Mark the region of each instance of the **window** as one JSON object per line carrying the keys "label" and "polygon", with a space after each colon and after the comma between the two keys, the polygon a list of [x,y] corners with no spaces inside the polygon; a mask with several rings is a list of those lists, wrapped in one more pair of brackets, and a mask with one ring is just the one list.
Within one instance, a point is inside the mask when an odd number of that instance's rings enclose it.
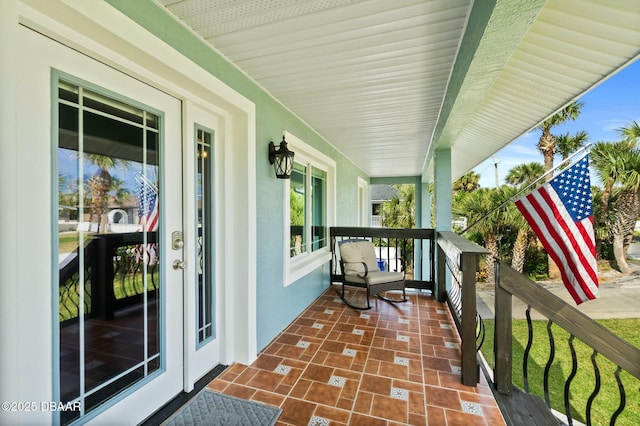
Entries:
{"label": "window", "polygon": [[335,162],[323,154],[307,145],[292,135],[285,133],[286,138],[295,153],[294,163],[291,177],[288,181],[287,195],[285,201],[285,216],[286,244],[287,252],[285,256],[285,286],[290,284],[328,261],[329,256],[328,243],[328,229],[334,223],[335,173]]}
{"label": "window", "polygon": [[[292,172],[289,192],[290,196],[290,257],[294,257],[319,250],[327,246],[327,214],[326,210],[327,202],[327,191],[326,187],[327,177],[327,172],[321,169],[294,161]],[[307,179],[307,172],[310,168],[311,172],[310,179]]]}

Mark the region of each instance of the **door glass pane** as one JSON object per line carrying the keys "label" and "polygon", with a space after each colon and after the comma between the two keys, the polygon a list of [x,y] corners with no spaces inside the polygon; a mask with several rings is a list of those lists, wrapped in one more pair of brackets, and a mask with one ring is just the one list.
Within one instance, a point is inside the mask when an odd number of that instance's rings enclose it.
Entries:
{"label": "door glass pane", "polygon": [[306,176],[307,170],[306,166],[294,162],[290,180],[290,257],[294,257],[307,251],[305,236],[306,208]]}
{"label": "door glass pane", "polygon": [[214,288],[213,213],[213,207],[212,134],[202,129],[196,129],[196,179],[198,239],[196,248],[198,261],[197,299],[198,305],[198,344],[202,343],[214,336],[213,312],[214,300]]}
{"label": "door glass pane", "polygon": [[158,300],[161,279],[158,263],[161,248],[157,242],[160,198],[159,177],[159,116],[130,104],[60,79],[58,83],[58,146],[57,150],[59,235],[57,249],[59,260],[58,300],[59,322],[59,400],[64,403],[75,402],[80,404],[81,410],[61,413],[61,423],[66,424],[83,416],[112,397],[160,368],[160,312]]}

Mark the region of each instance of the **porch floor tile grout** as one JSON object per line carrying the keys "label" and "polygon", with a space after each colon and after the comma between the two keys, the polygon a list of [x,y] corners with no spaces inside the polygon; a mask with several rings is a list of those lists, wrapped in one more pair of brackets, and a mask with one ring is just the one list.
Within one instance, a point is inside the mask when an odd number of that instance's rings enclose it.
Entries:
{"label": "porch floor tile grout", "polygon": [[[454,326],[449,329],[438,328],[437,334],[432,334],[434,323],[452,325],[453,321],[445,304],[435,302],[429,293],[407,291],[409,302],[393,304],[372,297],[372,310],[356,311],[339,300],[333,289],[329,288],[313,302],[277,336],[265,348],[250,366],[234,364],[207,385],[209,389],[236,396],[249,395],[249,399],[276,405],[283,409],[277,426],[306,425],[326,420],[332,425],[424,425],[429,424],[505,425],[504,421],[485,379],[474,388],[450,380],[456,375],[452,367],[460,364],[460,342]],[[345,379],[342,388],[329,383],[335,375]],[[364,331],[358,339],[346,335],[358,328]],[[356,291],[349,296],[364,301],[364,292]],[[282,366],[291,367],[280,377],[274,370]],[[380,393],[376,386],[389,385],[389,392]],[[395,364],[398,357],[408,359],[407,365]],[[297,346],[299,341],[310,341],[306,347]],[[270,372],[262,367],[278,363]],[[457,349],[444,344],[450,342],[458,343]],[[248,380],[244,373],[256,370]],[[406,342],[396,338],[404,335],[409,336]],[[435,361],[435,365],[427,365],[428,360]],[[453,354],[438,357],[438,348],[441,354]],[[267,373],[256,377],[261,370]],[[347,352],[352,347],[356,353]],[[420,373],[414,371],[417,364]]]}

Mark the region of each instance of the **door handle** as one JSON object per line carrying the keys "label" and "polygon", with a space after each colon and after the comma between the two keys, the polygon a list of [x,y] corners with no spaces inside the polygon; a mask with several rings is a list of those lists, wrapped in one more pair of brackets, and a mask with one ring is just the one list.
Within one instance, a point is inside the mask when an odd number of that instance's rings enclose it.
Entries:
{"label": "door handle", "polygon": [[181,270],[185,269],[186,265],[184,261],[177,259],[173,261],[172,266],[174,270]]}

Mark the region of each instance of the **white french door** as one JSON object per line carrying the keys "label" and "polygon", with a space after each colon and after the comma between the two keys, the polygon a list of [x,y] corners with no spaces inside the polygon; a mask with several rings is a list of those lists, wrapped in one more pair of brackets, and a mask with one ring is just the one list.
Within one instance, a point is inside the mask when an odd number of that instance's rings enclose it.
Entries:
{"label": "white french door", "polygon": [[224,252],[220,236],[224,232],[220,228],[223,214],[220,203],[216,202],[222,195],[222,173],[219,159],[223,158],[222,143],[223,127],[220,123],[220,117],[211,111],[188,100],[185,105],[184,189],[184,220],[186,233],[189,237],[185,239],[185,252],[186,268],[184,348],[185,352],[185,391],[192,391],[194,383],[217,364],[221,359],[221,342],[224,341],[222,321],[224,291],[222,287],[224,267],[220,254]]}
{"label": "white french door", "polygon": [[[27,100],[16,114],[28,142],[23,149],[33,151],[33,164],[45,163],[45,155],[52,155],[51,167],[26,171],[25,178],[52,182],[52,197],[34,200],[34,210],[51,212],[52,234],[52,291],[47,293],[42,286],[32,298],[51,298],[52,313],[49,319],[35,312],[31,324],[21,324],[25,331],[40,329],[45,321],[52,325],[53,342],[50,354],[41,354],[43,366],[52,361],[52,401],[70,403],[79,408],[69,412],[52,414],[54,423],[66,424],[95,420],[102,423],[136,424],[179,393],[184,388],[184,291],[194,279],[184,276],[183,217],[183,181],[182,106],[179,100],[99,62],[25,28],[19,30],[21,54],[19,92]],[[25,230],[26,238],[38,238],[29,231]],[[25,386],[39,386],[26,378]]]}

